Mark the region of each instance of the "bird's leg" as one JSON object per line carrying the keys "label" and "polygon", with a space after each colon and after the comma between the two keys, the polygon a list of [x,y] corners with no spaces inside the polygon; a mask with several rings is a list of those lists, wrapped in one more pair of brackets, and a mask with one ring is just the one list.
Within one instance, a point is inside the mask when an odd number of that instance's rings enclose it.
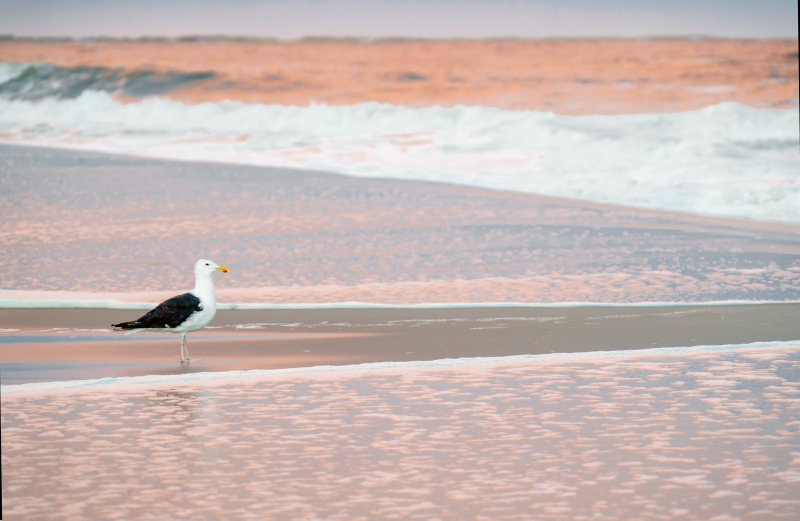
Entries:
{"label": "bird's leg", "polygon": [[187,353],[186,338],[186,333],[184,332],[185,333],[181,333],[181,363],[183,363],[187,361],[188,357],[186,353]]}
{"label": "bird's leg", "polygon": [[191,360],[188,349],[188,345],[185,340],[186,335],[184,332],[184,337],[183,335],[184,341],[183,343],[186,361],[187,363]]}

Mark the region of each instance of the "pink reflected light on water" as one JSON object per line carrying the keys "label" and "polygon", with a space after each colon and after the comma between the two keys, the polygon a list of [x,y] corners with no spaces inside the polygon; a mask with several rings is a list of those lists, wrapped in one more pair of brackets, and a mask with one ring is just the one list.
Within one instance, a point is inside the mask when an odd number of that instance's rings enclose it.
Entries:
{"label": "pink reflected light on water", "polygon": [[717,351],[700,349],[425,362],[228,374],[224,376],[141,380],[76,389],[4,387],[3,424],[4,512],[11,518],[62,519],[103,518],[215,518],[260,519],[266,514],[290,518],[551,519],[614,518],[666,519],[681,516],[694,519],[795,518],[800,512],[796,490],[800,479],[800,400],[798,343],[786,343]]}

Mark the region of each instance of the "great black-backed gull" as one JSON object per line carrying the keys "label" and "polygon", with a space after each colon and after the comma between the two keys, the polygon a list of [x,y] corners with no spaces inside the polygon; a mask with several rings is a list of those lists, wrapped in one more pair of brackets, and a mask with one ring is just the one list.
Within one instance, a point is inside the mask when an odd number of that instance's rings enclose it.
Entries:
{"label": "great black-backed gull", "polygon": [[211,275],[216,271],[228,273],[228,269],[209,260],[201,259],[196,262],[194,267],[195,277],[195,286],[193,290],[187,293],[170,298],[136,320],[112,325],[123,330],[128,330],[127,335],[143,331],[152,331],[176,333],[181,333],[181,363],[190,361],[186,339],[187,333],[199,330],[207,326],[215,316],[216,310],[215,291]]}

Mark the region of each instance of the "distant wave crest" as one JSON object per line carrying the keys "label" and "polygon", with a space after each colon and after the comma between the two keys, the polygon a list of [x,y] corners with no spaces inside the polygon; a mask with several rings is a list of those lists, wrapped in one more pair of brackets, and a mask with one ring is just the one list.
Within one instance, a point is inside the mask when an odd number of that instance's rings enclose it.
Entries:
{"label": "distant wave crest", "polygon": [[129,97],[138,98],[165,94],[182,86],[215,77],[215,73],[187,73],[116,69],[100,67],[83,67],[63,68],[46,63],[36,64],[20,64],[2,63],[0,67],[0,98],[8,100],[19,100],[36,101],[49,98],[62,99],[73,99],[88,91],[115,93],[121,93]]}

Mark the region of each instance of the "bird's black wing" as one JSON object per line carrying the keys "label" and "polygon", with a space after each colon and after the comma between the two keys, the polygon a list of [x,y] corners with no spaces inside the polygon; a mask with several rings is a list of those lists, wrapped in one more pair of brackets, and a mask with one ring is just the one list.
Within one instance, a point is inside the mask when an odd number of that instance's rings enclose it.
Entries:
{"label": "bird's black wing", "polygon": [[155,308],[134,321],[113,324],[112,326],[124,329],[137,329],[174,328],[182,324],[194,314],[202,309],[201,303],[200,299],[191,293],[187,293],[169,299],[161,303]]}

